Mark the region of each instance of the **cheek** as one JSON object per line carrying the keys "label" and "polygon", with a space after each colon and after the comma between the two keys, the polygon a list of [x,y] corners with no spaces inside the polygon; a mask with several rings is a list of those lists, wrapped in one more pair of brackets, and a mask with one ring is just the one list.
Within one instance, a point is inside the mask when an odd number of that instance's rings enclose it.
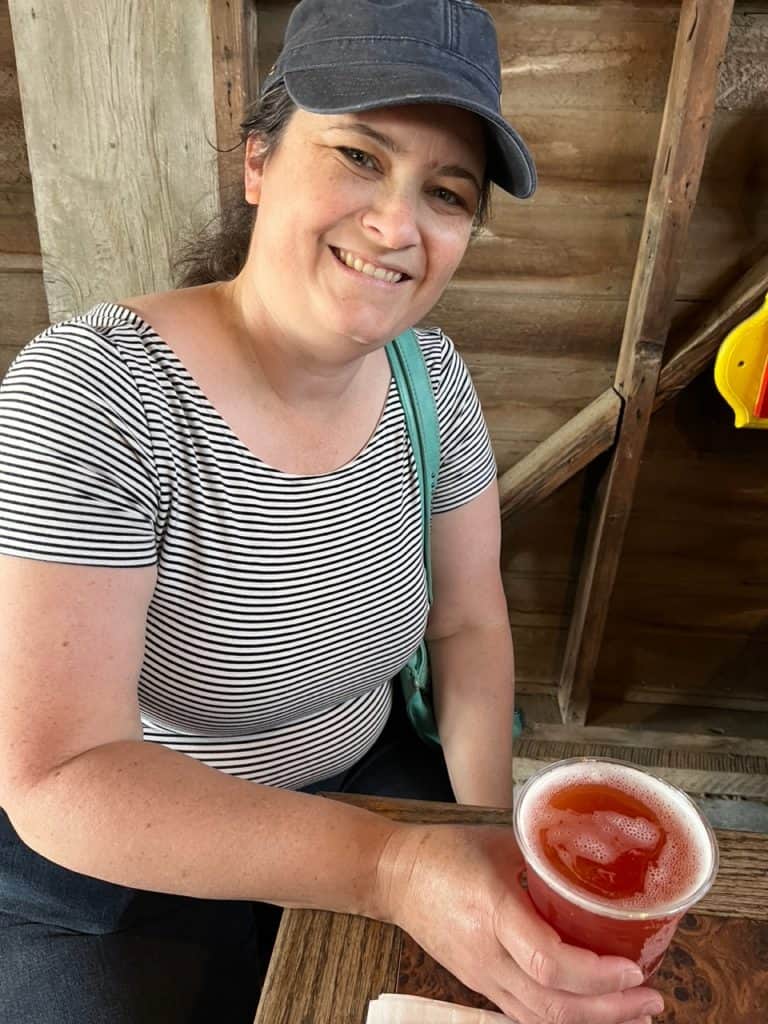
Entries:
{"label": "cheek", "polygon": [[432,266],[437,278],[441,281],[445,282],[449,280],[461,262],[466,252],[470,237],[471,228],[462,228],[458,230],[440,230],[434,234],[430,252]]}

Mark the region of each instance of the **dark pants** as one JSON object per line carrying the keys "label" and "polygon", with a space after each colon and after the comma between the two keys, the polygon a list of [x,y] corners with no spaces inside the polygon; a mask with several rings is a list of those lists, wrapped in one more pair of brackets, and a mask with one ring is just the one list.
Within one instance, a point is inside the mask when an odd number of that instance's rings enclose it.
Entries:
{"label": "dark pants", "polygon": [[[107,883],[61,868],[30,850],[17,836],[5,814],[0,810],[0,1023],[5,1024],[234,1024],[252,1024],[261,985],[279,921],[280,909],[267,904],[242,901],[205,900],[136,890]],[[339,791],[430,800],[454,800],[441,751],[420,743],[405,719],[401,702],[396,699],[393,715],[372,751],[348,772],[308,789],[314,792]]]}

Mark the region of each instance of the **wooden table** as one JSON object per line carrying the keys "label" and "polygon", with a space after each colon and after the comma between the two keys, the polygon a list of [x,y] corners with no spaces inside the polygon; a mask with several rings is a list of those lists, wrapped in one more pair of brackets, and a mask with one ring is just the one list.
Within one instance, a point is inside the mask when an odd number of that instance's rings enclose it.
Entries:
{"label": "wooden table", "polygon": [[[285,912],[254,1024],[364,1024],[369,1000],[385,992],[407,993],[482,1007],[492,1006],[465,987],[426,954],[398,928],[360,917],[315,911],[291,910]],[[721,860],[718,878],[710,893],[683,920],[654,982],[668,1003],[662,1024],[763,1024],[768,1018],[768,836],[743,832],[717,831]],[[511,824],[510,812],[447,805],[345,796],[347,800],[396,819],[415,822]]]}

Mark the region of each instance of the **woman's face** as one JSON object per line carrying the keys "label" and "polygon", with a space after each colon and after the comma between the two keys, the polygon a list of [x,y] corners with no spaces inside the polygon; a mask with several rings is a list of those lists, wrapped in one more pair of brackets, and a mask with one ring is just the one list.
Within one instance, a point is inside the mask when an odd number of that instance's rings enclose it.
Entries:
{"label": "woman's face", "polygon": [[249,139],[246,155],[246,199],[259,206],[249,258],[242,276],[246,302],[254,298],[279,333],[331,358],[332,351],[349,353],[349,340],[363,348],[378,347],[421,319],[433,307],[457,267],[468,245],[485,169],[484,135],[479,120],[468,112],[447,106],[416,105],[340,115],[317,115],[298,109],[288,124],[278,147],[264,161],[256,139]]}

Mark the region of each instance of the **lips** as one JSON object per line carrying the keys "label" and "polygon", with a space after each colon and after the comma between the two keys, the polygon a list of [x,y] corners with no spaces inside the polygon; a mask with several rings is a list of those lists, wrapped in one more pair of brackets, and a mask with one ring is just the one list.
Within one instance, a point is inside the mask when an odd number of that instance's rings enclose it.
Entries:
{"label": "lips", "polygon": [[410,280],[409,275],[402,271],[371,262],[358,255],[339,247],[330,247],[337,260],[350,269],[361,274],[389,284],[397,284],[405,280]]}

